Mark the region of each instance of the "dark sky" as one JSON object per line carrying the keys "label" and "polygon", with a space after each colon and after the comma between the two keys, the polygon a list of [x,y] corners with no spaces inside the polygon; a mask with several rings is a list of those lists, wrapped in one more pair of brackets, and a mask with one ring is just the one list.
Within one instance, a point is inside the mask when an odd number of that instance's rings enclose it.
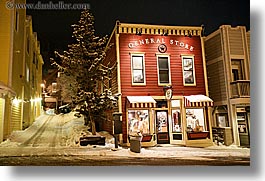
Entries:
{"label": "dark sky", "polygon": [[[174,25],[179,26],[183,25],[192,26],[199,26],[204,23],[206,35],[217,29],[220,25],[229,24],[233,26],[242,25],[250,28],[250,0],[64,0],[64,3],[76,3],[80,2],[89,3],[91,11],[95,18],[95,27],[97,35],[110,35],[115,24],[116,19],[126,23],[158,24],[161,25]],[[38,37],[41,43],[42,52],[46,51],[51,52],[55,50],[67,50],[67,46],[72,40],[72,30],[71,25],[75,23],[79,20],[81,10],[27,10],[27,14],[33,15],[33,29],[38,33]],[[43,3],[46,3],[50,1],[57,4],[58,0],[39,0]],[[27,0],[27,3],[38,2],[31,0]]]}

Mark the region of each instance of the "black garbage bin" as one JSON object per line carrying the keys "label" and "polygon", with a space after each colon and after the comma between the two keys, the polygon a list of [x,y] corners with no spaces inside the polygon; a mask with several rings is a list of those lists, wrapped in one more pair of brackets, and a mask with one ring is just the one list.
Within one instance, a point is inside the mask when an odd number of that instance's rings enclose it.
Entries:
{"label": "black garbage bin", "polygon": [[140,153],[141,149],[141,142],[142,136],[138,135],[130,135],[130,151],[138,153]]}

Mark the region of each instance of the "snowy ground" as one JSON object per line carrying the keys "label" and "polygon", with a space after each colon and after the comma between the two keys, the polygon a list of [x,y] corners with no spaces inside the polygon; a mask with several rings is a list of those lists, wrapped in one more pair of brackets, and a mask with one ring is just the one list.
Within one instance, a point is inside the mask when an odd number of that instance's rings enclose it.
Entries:
{"label": "snowy ground", "polygon": [[31,127],[23,131],[16,131],[12,133],[8,140],[0,144],[0,157],[7,156],[80,156],[80,158],[85,155],[91,157],[95,156],[100,157],[105,157],[142,158],[169,158],[201,160],[208,159],[211,157],[233,157],[250,158],[250,148],[243,148],[231,145],[232,146],[214,146],[206,148],[197,148],[183,147],[171,145],[166,145],[158,147],[141,148],[141,152],[137,153],[131,152],[129,148],[120,147],[114,152],[114,138],[106,132],[99,132],[98,134],[106,137],[106,146],[95,146],[91,145],[85,146],[80,146],[78,141],[80,136],[90,134],[84,124],[83,118],[76,118],[73,111],[72,113],[61,115],[41,115],[34,123]]}
{"label": "snowy ground", "polygon": [[[41,148],[54,147],[58,148],[63,147],[71,148],[72,147],[80,147],[79,142],[79,137],[83,135],[87,135],[92,134],[86,130],[88,129],[85,125],[84,127],[84,122],[83,117],[79,118],[74,116],[75,111],[68,114],[50,115],[44,114],[37,118],[35,122],[31,126],[25,130],[21,131],[15,131],[10,135],[8,139],[0,144],[0,147],[10,147],[8,148],[26,147]],[[104,131],[96,133],[97,135],[106,136],[106,147],[114,144],[114,139],[111,135]]]}

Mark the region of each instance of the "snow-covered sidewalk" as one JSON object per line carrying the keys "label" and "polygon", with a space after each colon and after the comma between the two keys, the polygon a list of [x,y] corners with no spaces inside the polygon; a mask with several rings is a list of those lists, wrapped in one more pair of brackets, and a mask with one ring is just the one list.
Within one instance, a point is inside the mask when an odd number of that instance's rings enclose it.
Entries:
{"label": "snow-covered sidewalk", "polygon": [[86,134],[90,134],[87,129],[83,124],[83,118],[75,118],[73,112],[68,114],[51,116],[49,115],[43,115],[38,118],[31,127],[23,131],[17,131],[12,133],[8,140],[0,144],[0,156],[78,156],[99,157],[130,157],[163,158],[183,158],[202,159],[208,157],[237,157],[250,158],[250,148],[243,148],[231,145],[232,146],[213,146],[205,148],[197,148],[185,147],[170,145],[157,146],[155,147],[142,148],[140,153],[131,152],[129,148],[121,147],[115,150],[114,147],[114,138],[106,132],[99,132],[98,134],[106,137],[106,146],[95,146],[91,145],[85,146],[80,146],[78,142],[80,136]]}

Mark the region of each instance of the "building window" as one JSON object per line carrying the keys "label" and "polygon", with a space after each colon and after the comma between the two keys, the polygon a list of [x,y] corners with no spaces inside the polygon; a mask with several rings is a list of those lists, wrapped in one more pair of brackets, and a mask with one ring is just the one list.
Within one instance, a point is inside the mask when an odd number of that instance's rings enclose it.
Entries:
{"label": "building window", "polygon": [[19,24],[19,15],[18,11],[16,11],[15,18],[15,31],[18,32]]}
{"label": "building window", "polygon": [[144,54],[133,54],[131,55],[132,75],[132,84],[135,85],[144,85],[146,84],[145,75],[145,69]]}
{"label": "building window", "polygon": [[206,131],[204,116],[204,109],[202,108],[197,108],[195,109],[186,109],[186,115],[187,127],[187,131],[190,132],[199,132]]}
{"label": "building window", "polygon": [[148,110],[128,110],[128,131],[129,135],[132,134],[139,132],[140,132],[144,135],[145,134],[150,134],[149,118],[149,114]]}
{"label": "building window", "polygon": [[26,65],[26,81],[29,82],[30,73],[28,65]]}
{"label": "building window", "polygon": [[111,67],[109,64],[108,67],[109,68],[108,71],[108,76],[107,74],[108,78],[108,89],[111,89],[112,87],[112,74]]}
{"label": "building window", "polygon": [[36,58],[36,68],[38,71],[39,62],[38,58]]}
{"label": "building window", "polygon": [[235,81],[239,80],[239,73],[238,69],[232,69],[233,79],[233,81]]}
{"label": "building window", "polygon": [[194,56],[182,56],[182,60],[183,76],[183,82],[184,86],[196,86],[195,73],[194,60]]}
{"label": "building window", "polygon": [[33,64],[37,63],[36,62],[36,55],[34,51],[33,53]]}
{"label": "building window", "polygon": [[52,91],[53,93],[57,92],[57,83],[52,83]]}
{"label": "building window", "polygon": [[33,74],[32,77],[32,88],[36,87],[34,86],[35,84],[35,78]]}
{"label": "building window", "polygon": [[182,126],[181,113],[180,104],[180,100],[173,100],[171,101],[172,113],[172,132],[177,133],[182,133]]}
{"label": "building window", "polygon": [[157,58],[158,64],[157,62],[158,68],[158,85],[167,85],[171,84],[170,69],[170,63],[169,56],[167,55],[158,55]]}
{"label": "building window", "polygon": [[228,118],[228,114],[226,113],[217,113],[216,116],[216,123],[217,127],[228,127],[229,125]]}
{"label": "building window", "polygon": [[[27,48],[26,46],[27,50],[28,55],[30,51],[30,39],[28,35],[27,38]],[[33,60],[34,62],[34,58],[33,56]]]}
{"label": "building window", "polygon": [[243,80],[244,78],[243,64],[241,63],[244,63],[240,60],[233,59],[231,62],[232,68],[232,80],[235,81],[239,80]]}

